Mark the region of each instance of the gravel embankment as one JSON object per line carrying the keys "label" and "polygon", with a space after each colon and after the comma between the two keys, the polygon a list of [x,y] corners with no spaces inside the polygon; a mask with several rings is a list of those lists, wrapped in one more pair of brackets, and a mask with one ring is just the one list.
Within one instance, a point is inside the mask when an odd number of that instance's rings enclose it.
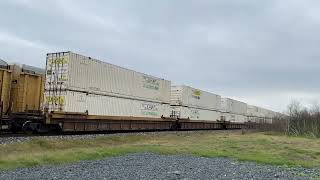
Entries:
{"label": "gravel embankment", "polygon": [[0,172],[0,179],[10,180],[15,179],[51,179],[49,180],[58,179],[138,179],[255,179],[309,179],[313,176],[319,176],[320,174],[318,170],[312,169],[314,170],[300,168],[292,169],[284,169],[279,167],[264,165],[259,165],[254,163],[233,161],[233,160],[225,158],[205,158],[182,155],[168,156],[147,153],[141,154],[132,154],[120,157],[116,157],[102,160],[92,161],[84,161],[70,165],[60,166],[50,166],[30,168],[19,169],[11,171]]}

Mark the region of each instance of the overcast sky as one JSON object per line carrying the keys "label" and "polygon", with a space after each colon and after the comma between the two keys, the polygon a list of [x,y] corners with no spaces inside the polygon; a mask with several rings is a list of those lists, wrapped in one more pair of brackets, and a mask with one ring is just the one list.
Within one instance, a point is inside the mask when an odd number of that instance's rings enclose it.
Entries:
{"label": "overcast sky", "polygon": [[320,0],[173,0],[110,0],[106,1],[90,0],[0,0],[0,58],[10,62],[22,63],[44,68],[46,52],[72,51],[125,67],[170,80],[175,84],[184,84],[257,105],[279,111],[285,110],[288,103],[293,99],[299,100],[306,104],[312,104],[320,100]]}

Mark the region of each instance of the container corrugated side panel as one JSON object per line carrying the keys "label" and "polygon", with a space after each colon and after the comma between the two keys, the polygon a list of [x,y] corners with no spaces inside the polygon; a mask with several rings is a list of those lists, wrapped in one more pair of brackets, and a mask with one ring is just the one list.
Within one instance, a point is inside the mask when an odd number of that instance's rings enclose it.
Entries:
{"label": "container corrugated side panel", "polygon": [[170,104],[173,105],[183,105],[182,100],[183,102],[182,97],[183,99],[182,95],[183,87],[181,86],[172,86],[171,89]]}
{"label": "container corrugated side panel", "polygon": [[220,117],[221,113],[217,111],[207,110],[202,109],[194,108],[179,106],[171,106],[171,109],[177,113],[174,114],[180,114],[180,118],[184,118],[184,119],[188,118],[191,120],[196,120],[211,121],[215,121],[220,120]]}
{"label": "container corrugated side panel", "polygon": [[250,105],[248,105],[247,110],[247,115],[250,116],[259,116],[259,111],[258,107]]}
{"label": "container corrugated side panel", "polygon": [[9,71],[4,69],[0,69],[0,84],[1,100],[3,103],[3,110],[4,112],[8,110],[10,103],[10,97],[11,85],[12,73]]}
{"label": "container corrugated side panel", "polygon": [[227,112],[237,114],[246,115],[248,110],[247,109],[247,104],[233,99],[227,98],[222,98],[221,101],[221,108],[223,112]]}
{"label": "container corrugated side panel", "polygon": [[260,118],[269,117],[274,117],[274,115],[273,111],[268,110],[264,108],[259,107],[250,105],[248,105],[248,109],[247,111],[249,116],[262,117]]}
{"label": "container corrugated side panel", "polygon": [[218,102],[220,102],[220,96],[219,96],[215,94],[204,91],[190,87],[186,86],[185,88],[186,88],[188,100],[187,105],[191,107],[196,107],[208,109],[212,109],[216,110],[219,109]]}
{"label": "container corrugated side panel", "polygon": [[187,86],[173,86],[171,90],[171,104],[174,105],[179,105],[191,107],[200,108],[210,110],[218,110],[220,109],[220,105],[221,97],[218,95],[204,91],[200,90]]}
{"label": "container corrugated side panel", "polygon": [[40,110],[40,108],[42,101],[42,92],[43,94],[42,87],[42,82],[44,77],[41,75],[29,75],[25,74],[26,83],[24,84],[28,87],[24,88],[26,89],[25,96],[25,102],[24,107],[25,105],[26,110]]}
{"label": "container corrugated side panel", "polygon": [[162,80],[160,81],[161,83],[161,89],[160,91],[161,95],[161,99],[164,101],[162,102],[169,103],[170,103],[171,89],[171,81],[166,80]]}
{"label": "container corrugated side panel", "polygon": [[232,100],[233,104],[232,105],[232,111],[230,112],[237,113],[243,115],[245,115],[247,111],[247,105],[246,103],[235,100]]}
{"label": "container corrugated side panel", "polygon": [[[87,91],[97,93],[101,93],[105,95],[119,95],[125,97],[133,97],[138,99],[159,101],[160,102],[169,103],[170,99],[170,88],[171,82],[140,73],[94,59],[70,52],[71,53],[49,54],[48,57],[54,62],[62,57],[66,59],[65,64],[68,68],[63,72],[67,72],[67,82],[63,82],[64,86],[65,87],[70,90],[83,91]],[[47,81],[53,81],[48,78]],[[61,66],[57,65],[60,69]],[[56,62],[62,61],[60,60]],[[57,71],[56,67],[55,71]]]}
{"label": "container corrugated side panel", "polygon": [[78,92],[70,91],[62,91],[56,94],[51,93],[53,92],[46,91],[45,94],[45,108],[46,106],[51,113],[51,111],[60,112],[70,112],[85,113],[87,110],[87,100],[86,95],[87,94]]}
{"label": "container corrugated side panel", "polygon": [[145,74],[134,72],[133,79],[134,84],[133,93],[132,91],[133,96],[144,97],[158,101],[166,103],[170,103],[170,89],[171,83],[168,81],[156,78]]}
{"label": "container corrugated side panel", "polygon": [[96,74],[92,73],[90,73],[90,66],[91,60],[90,60],[86,57],[78,54],[70,53],[70,66],[68,71],[69,73],[70,83],[68,86],[68,88],[74,88],[77,90],[85,91],[89,91],[90,89],[90,85],[92,82],[96,82],[96,77],[92,76]]}
{"label": "container corrugated side panel", "polygon": [[50,111],[76,112],[79,113],[88,112],[89,115],[121,116],[144,117],[149,117],[160,118],[162,115],[166,117],[170,117],[170,109],[169,105],[165,104],[157,103],[146,101],[142,101],[130,99],[113,97],[109,96],[104,96],[92,94],[88,94],[79,92],[71,91],[65,91],[60,95],[50,96],[47,91],[46,96],[46,104]]}
{"label": "container corrugated side panel", "polygon": [[220,110],[223,112],[230,112],[232,108],[231,105],[231,101],[227,98],[221,98],[221,103]]}
{"label": "container corrugated side panel", "polygon": [[13,84],[11,90],[12,96],[12,112],[23,112],[27,110],[41,110],[42,98],[43,77],[44,78],[42,75],[36,75],[24,73],[14,75],[13,79],[17,82]]}
{"label": "container corrugated side panel", "polygon": [[270,117],[269,111],[270,113],[270,111],[264,108],[259,107],[261,108],[259,108],[259,113],[260,113],[262,117]]}
{"label": "container corrugated side panel", "polygon": [[223,117],[224,115],[227,122],[228,121],[232,122],[241,123],[248,122],[248,117],[244,115],[229,113],[222,113]]}
{"label": "container corrugated side panel", "polygon": [[91,94],[87,96],[88,110],[89,114],[96,115],[122,116],[143,117],[150,117],[159,118],[163,115],[165,117],[170,117],[170,109],[168,104],[155,103],[153,102],[122,98],[106,96],[92,95]]}

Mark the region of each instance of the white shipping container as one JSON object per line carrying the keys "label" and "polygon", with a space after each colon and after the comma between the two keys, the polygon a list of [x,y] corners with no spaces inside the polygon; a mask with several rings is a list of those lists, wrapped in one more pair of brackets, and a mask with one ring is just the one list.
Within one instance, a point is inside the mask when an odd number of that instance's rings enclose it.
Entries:
{"label": "white shipping container", "polygon": [[228,98],[222,98],[221,101],[221,111],[224,112],[235,114],[246,115],[247,113],[247,104],[243,102]]}
{"label": "white shipping container", "polygon": [[171,108],[173,112],[173,114],[178,115],[180,118],[194,120],[213,121],[221,120],[220,119],[220,112],[211,110],[207,110],[194,108],[179,106],[171,106]]}
{"label": "white shipping container", "polygon": [[215,94],[200,90],[187,86],[181,85],[183,86],[172,86],[171,89],[171,105],[184,106],[198,108],[209,110],[219,110],[220,108],[221,96]]}
{"label": "white shipping container", "polygon": [[247,112],[248,116],[262,117],[271,118],[276,117],[277,113],[271,110],[270,110],[263,108],[255,106],[249,105],[248,106]]}
{"label": "white shipping container", "polygon": [[46,90],[57,91],[69,90],[78,91],[103,95],[107,95],[123,97],[128,97],[143,100],[166,103],[170,103],[170,94],[171,82],[141,73],[104,62],[81,55],[70,52],[61,52],[59,53],[51,53],[47,54],[46,77]]}
{"label": "white shipping container", "polygon": [[147,101],[143,101],[139,100],[123,98],[108,96],[104,96],[73,91],[61,91],[56,94],[52,94],[52,92],[46,91],[45,96],[45,103],[47,108],[51,111],[73,112],[78,113],[87,113],[90,115],[117,116],[143,117],[147,117],[160,118],[160,116],[169,117],[171,110],[169,104],[164,104]]}
{"label": "white shipping container", "polygon": [[247,115],[253,117],[264,117],[264,116],[261,112],[260,108],[256,106],[248,105],[247,108]]}
{"label": "white shipping container", "polygon": [[239,123],[243,123],[248,122],[248,117],[244,115],[239,114],[227,113],[222,113],[222,116],[224,116],[226,121]]}
{"label": "white shipping container", "polygon": [[273,118],[263,117],[249,116],[248,119],[249,122],[262,123],[267,123],[271,124],[273,122]]}

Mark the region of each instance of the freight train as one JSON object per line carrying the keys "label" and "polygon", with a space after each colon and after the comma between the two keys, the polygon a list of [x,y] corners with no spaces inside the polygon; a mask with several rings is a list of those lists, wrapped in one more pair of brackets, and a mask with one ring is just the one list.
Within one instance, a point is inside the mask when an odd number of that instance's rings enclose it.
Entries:
{"label": "freight train", "polygon": [[124,68],[95,59],[68,51],[69,52],[48,53],[46,59],[46,66],[44,70],[25,65],[8,65],[2,62],[1,70],[1,129],[6,129],[12,131],[22,131],[30,133],[63,132],[106,131],[173,130],[218,129],[235,129],[252,126],[258,123],[271,123],[281,114],[262,108],[254,106],[235,100],[187,86],[171,86],[171,81],[166,80]]}

